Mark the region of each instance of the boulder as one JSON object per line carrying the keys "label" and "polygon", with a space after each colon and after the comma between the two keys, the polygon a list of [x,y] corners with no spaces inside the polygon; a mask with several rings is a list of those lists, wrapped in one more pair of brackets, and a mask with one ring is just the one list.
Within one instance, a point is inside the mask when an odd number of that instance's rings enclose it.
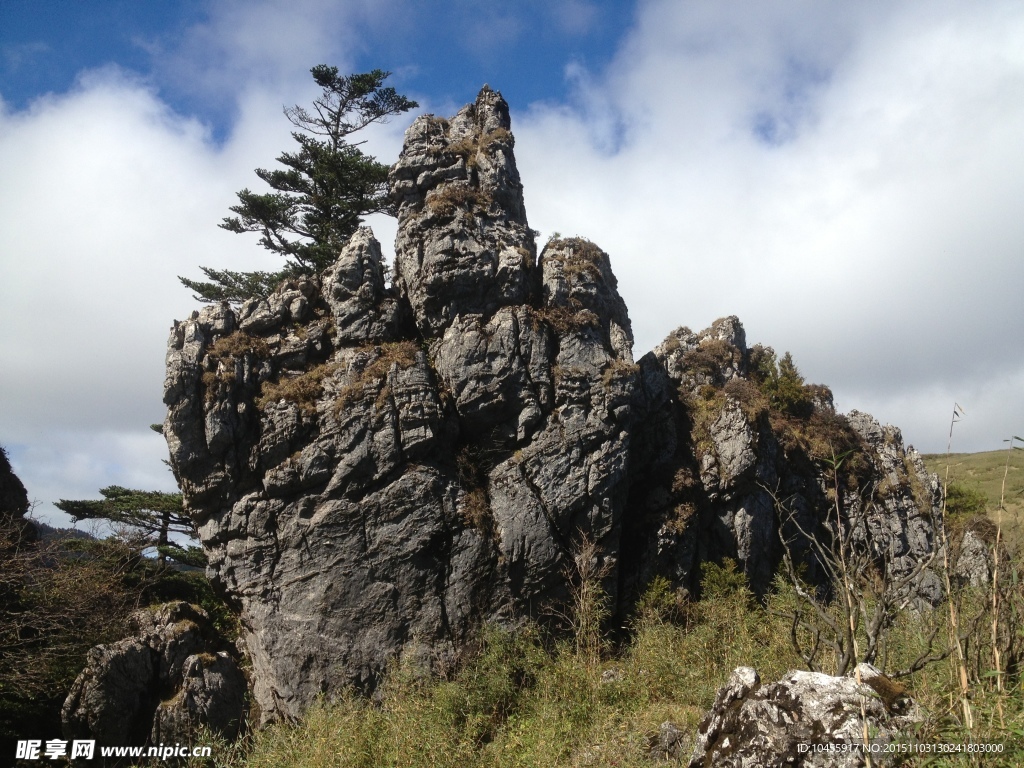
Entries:
{"label": "boulder", "polygon": [[678,762],[685,753],[688,743],[685,733],[671,721],[665,721],[659,726],[659,730],[648,734],[648,757],[654,760],[669,760]]}
{"label": "boulder", "polygon": [[90,649],[86,666],[74,683],[61,711],[65,739],[94,739],[100,745],[120,746],[183,743],[192,740],[202,726],[228,738],[237,737],[245,716],[246,680],[235,659],[218,645],[207,615],[201,609],[182,601],[136,612],[131,619],[132,635],[114,643]]}
{"label": "boulder", "polygon": [[959,544],[953,551],[952,578],[957,586],[968,586],[974,588],[985,588],[991,583],[994,566],[993,553],[993,546],[989,541],[994,541],[995,537],[991,529],[995,527],[987,518],[975,518],[963,531]]}
{"label": "boulder", "polygon": [[892,753],[885,753],[884,746],[898,739],[898,735],[920,719],[917,707],[902,686],[888,679],[872,666],[861,663],[852,677],[835,677],[816,672],[790,671],[777,682],[763,685],[756,671],[748,667],[736,668],[725,686],[719,690],[712,708],[700,724],[689,764],[690,768],[717,766],[736,768],[789,765],[854,767],[866,765],[864,744],[870,754],[871,764],[876,766],[893,765]]}

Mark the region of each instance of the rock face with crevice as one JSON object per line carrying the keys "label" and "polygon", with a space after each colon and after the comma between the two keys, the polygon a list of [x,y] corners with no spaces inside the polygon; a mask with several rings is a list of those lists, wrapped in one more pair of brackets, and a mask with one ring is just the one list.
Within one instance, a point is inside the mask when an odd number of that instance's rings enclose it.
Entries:
{"label": "rock face with crevice", "polygon": [[[388,284],[380,248],[369,229],[360,229],[322,276],[287,283],[266,299],[206,308],[173,326],[167,357],[165,434],[175,472],[209,558],[209,573],[240,610],[256,702],[264,718],[299,715],[315,697],[350,685],[371,692],[389,661],[403,654],[429,666],[449,666],[483,623],[554,616],[581,568],[602,575],[614,609],[622,614],[655,574],[693,590],[701,560],[733,557],[759,589],[765,588],[780,558],[778,496],[813,526],[827,508],[827,480],[802,434],[836,434],[862,453],[862,477],[874,477],[878,451],[853,422],[836,415],[825,388],[780,422],[760,389],[765,349],[747,347],[740,322],[728,317],[700,335],[681,328],[637,363],[633,359],[630,321],[606,252],[583,238],[550,240],[539,255],[528,225],[506,101],[487,87],[450,121],[426,115],[412,123],[390,181],[399,219],[393,280]],[[892,468],[901,503],[886,511],[886,526],[908,549],[931,546],[931,528],[914,529],[909,520],[932,511],[912,459]]]}
{"label": "rock face with crevice", "polygon": [[136,612],[130,620],[131,635],[114,643],[96,646],[89,651],[86,667],[78,676],[63,706],[62,717],[65,739],[93,739],[102,745],[171,744],[191,741],[202,728],[229,739],[237,737],[244,722],[247,682],[235,658],[221,647],[206,612],[185,602],[174,602]]}

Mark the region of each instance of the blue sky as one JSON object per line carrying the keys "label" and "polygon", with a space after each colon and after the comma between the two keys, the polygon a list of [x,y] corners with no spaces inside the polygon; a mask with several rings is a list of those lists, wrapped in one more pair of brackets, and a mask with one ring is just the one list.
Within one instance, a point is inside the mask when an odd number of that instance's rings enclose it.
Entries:
{"label": "blue sky", "polygon": [[[509,100],[530,223],[545,238],[553,232],[590,237],[609,252],[632,318],[639,356],[681,324],[700,330],[722,315],[739,315],[749,340],[791,351],[808,380],[830,384],[840,410],[863,409],[902,428],[906,439],[926,451],[942,451],[954,400],[966,410],[953,448],[985,451],[1024,431],[1024,215],[1024,6],[1014,0],[823,3],[812,0],[722,2],[682,0],[517,2],[374,0],[87,2],[7,0],[0,4],[0,270],[0,360],[0,436],[42,517],[56,518],[49,501],[90,497],[107,484],[172,489],[161,439],[146,427],[162,419],[163,354],[170,324],[196,307],[176,275],[198,276],[197,265],[243,269],[275,266],[254,240],[217,229],[239,189],[259,185],[251,170],[268,166],[291,142],[281,106],[308,103],[316,92],[307,70],[322,62],[350,71],[388,69],[397,90],[420,102],[422,111],[451,115],[487,82]],[[396,159],[410,114],[366,131],[367,149],[387,163]],[[378,217],[370,223],[387,250],[394,236],[394,221]]]}
{"label": "blue sky", "polygon": [[[334,25],[346,61],[354,71],[380,68],[393,72],[392,84],[404,92],[428,95],[437,103],[462,103],[471,98],[483,83],[494,79],[508,100],[525,105],[540,101],[562,102],[572,96],[572,81],[565,76],[567,65],[599,70],[608,63],[631,24],[636,10],[632,2],[551,2],[534,0],[510,3],[457,0],[393,5],[395,13],[373,13],[355,8],[359,33],[353,34],[349,14],[334,16],[332,3],[309,3],[295,14],[313,17],[329,31]],[[164,103],[179,113],[196,115],[222,140],[238,115],[231,101],[189,78],[189,70],[173,72],[161,58],[191,55],[194,63],[215,66],[232,52],[218,50],[208,42],[234,5],[244,16],[245,4],[199,2],[145,3],[129,0],[94,0],[77,4],[61,0],[11,0],[0,7],[0,41],[3,97],[10,109],[24,109],[43,93],[69,91],[82,71],[114,64],[142,76]],[[271,6],[263,31],[271,32],[275,6]],[[323,52],[329,56],[331,46],[328,41]]]}

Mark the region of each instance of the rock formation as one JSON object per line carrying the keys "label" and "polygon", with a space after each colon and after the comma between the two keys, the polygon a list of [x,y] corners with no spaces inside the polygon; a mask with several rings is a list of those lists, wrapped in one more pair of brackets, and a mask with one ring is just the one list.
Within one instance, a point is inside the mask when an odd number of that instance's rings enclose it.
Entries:
{"label": "rock formation", "polygon": [[4,534],[3,538],[14,546],[35,540],[37,532],[35,526],[25,518],[30,508],[27,492],[21,480],[14,474],[5,449],[0,446],[0,526]]}
{"label": "rock formation", "polygon": [[[916,450],[905,449],[898,429],[880,426],[871,416],[853,411],[847,418],[836,413],[827,387],[800,384],[795,371],[787,375],[770,348],[747,345],[743,328],[735,317],[721,319],[699,335],[680,327],[640,362],[640,420],[632,436],[630,524],[625,544],[629,559],[640,564],[635,574],[641,584],[660,572],[692,587],[699,562],[730,557],[742,566],[755,592],[765,592],[780,561],[785,537],[795,556],[805,560],[809,580],[824,581],[816,560],[805,553],[801,531],[827,539],[825,523],[838,492],[845,515],[859,522],[864,543],[891,560],[894,574],[907,574],[933,551],[939,496],[937,478],[928,474]],[[929,570],[915,584],[920,598],[932,603],[942,595],[938,579]],[[832,472],[828,462],[850,453]]]}
{"label": "rock formation", "polygon": [[506,102],[487,87],[451,120],[422,116],[411,127],[390,178],[399,221],[393,278],[389,286],[379,246],[368,229],[357,231],[332,267],[316,278],[287,283],[267,299],[205,308],[172,329],[167,359],[165,433],[175,472],[209,558],[209,574],[239,608],[257,703],[264,718],[298,715],[317,695],[353,685],[370,692],[390,660],[404,653],[429,665],[453,659],[481,624],[547,616],[565,598],[582,550],[598,552],[588,569],[602,574],[614,608],[622,614],[654,574],[668,575],[679,587],[695,588],[700,561],[733,557],[760,591],[766,588],[781,556],[779,499],[813,532],[829,508],[832,479],[815,458],[851,448],[861,460],[838,480],[845,499],[855,505],[860,484],[872,484],[878,535],[909,560],[932,547],[930,481],[894,433],[868,418],[835,415],[827,389],[799,386],[796,404],[769,394],[779,376],[771,349],[747,346],[740,322],[728,317],[699,335],[680,328],[653,352],[634,363],[630,322],[606,253],[586,239],[554,239],[538,254],[526,217]]}
{"label": "rock formation", "polygon": [[[921,719],[915,705],[899,684],[891,681],[870,665],[860,664],[854,677],[835,677],[817,672],[791,671],[774,684],[762,685],[756,670],[748,667],[737,668],[725,686],[719,690],[713,706],[700,725],[689,766],[695,768],[714,766],[737,768],[790,765],[855,767],[866,765],[865,753],[875,766],[892,765],[894,755],[883,750],[899,733]],[[872,744],[882,748],[872,752]]]}
{"label": "rock formation", "polygon": [[62,709],[65,739],[94,739],[102,745],[159,744],[188,743],[202,725],[227,738],[235,738],[241,727],[245,710],[246,681],[234,658],[214,643],[214,635],[205,612],[182,601],[136,612],[131,619],[132,636],[108,645],[100,645],[90,650],[86,666],[75,681]]}

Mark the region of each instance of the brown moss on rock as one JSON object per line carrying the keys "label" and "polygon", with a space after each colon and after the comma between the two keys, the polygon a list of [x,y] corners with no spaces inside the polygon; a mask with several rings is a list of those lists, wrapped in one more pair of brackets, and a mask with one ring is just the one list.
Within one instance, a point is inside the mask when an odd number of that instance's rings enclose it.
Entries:
{"label": "brown moss on rock", "polygon": [[408,369],[416,363],[420,348],[414,341],[402,341],[364,347],[363,351],[375,355],[374,359],[361,369],[352,380],[339,391],[333,409],[336,416],[340,415],[350,405],[360,401],[372,392],[377,396],[376,405],[381,408],[388,393],[386,383],[387,376],[393,365],[403,369]]}
{"label": "brown moss on rock", "polygon": [[264,410],[271,404],[282,400],[296,404],[304,414],[313,415],[316,411],[316,402],[322,396],[324,389],[324,381],[335,373],[338,367],[336,363],[324,363],[296,375],[282,374],[278,381],[263,383],[262,393],[256,402],[257,408]]}
{"label": "brown moss on rock", "polygon": [[430,212],[443,217],[452,216],[460,209],[467,211],[471,216],[478,212],[486,210],[493,201],[492,197],[484,191],[465,185],[453,184],[448,184],[428,194],[425,200],[425,206]]}
{"label": "brown moss on rock", "polygon": [[235,331],[216,340],[207,350],[207,354],[213,358],[219,360],[242,357],[243,355],[250,354],[264,358],[271,354],[271,350],[266,340],[260,337],[250,335],[244,331]]}

